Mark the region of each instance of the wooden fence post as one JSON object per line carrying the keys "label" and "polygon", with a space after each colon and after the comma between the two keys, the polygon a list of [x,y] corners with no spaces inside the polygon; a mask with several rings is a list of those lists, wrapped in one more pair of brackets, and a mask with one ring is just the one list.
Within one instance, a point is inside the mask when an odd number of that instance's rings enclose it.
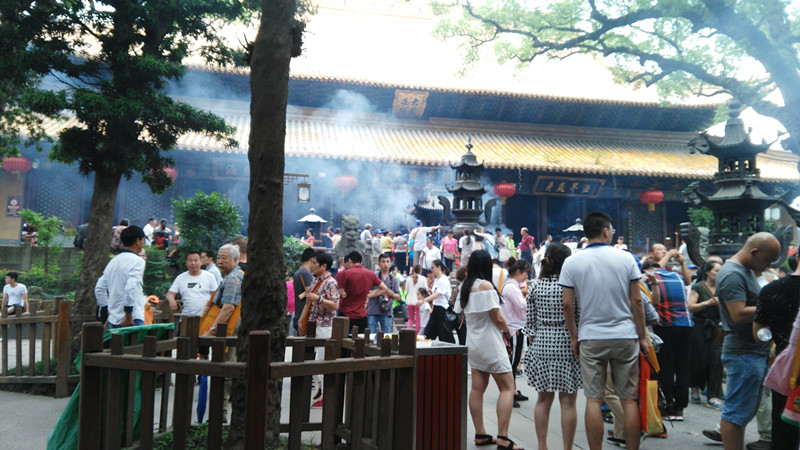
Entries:
{"label": "wooden fence post", "polygon": [[399,355],[414,356],[414,364],[411,368],[397,369],[395,377],[395,394],[394,417],[393,448],[412,449],[416,442],[416,395],[414,395],[416,379],[416,334],[413,330],[405,329],[400,331],[399,344]]}
{"label": "wooden fence post", "polygon": [[268,395],[270,352],[270,331],[251,331],[249,337],[249,348],[247,366],[246,395],[245,438],[245,448],[252,450],[263,450],[266,445],[266,437],[265,432],[268,404]]}
{"label": "wooden fence post", "polygon": [[[190,422],[191,414],[191,407],[186,408],[187,403],[191,405],[193,391],[188,388],[192,386],[190,382],[190,375],[182,374],[175,374],[175,380],[173,410],[173,448],[186,448],[187,440],[187,434]],[[192,349],[190,348],[191,340],[186,337],[179,337],[177,340],[177,360],[189,360]]]}
{"label": "wooden fence post", "polygon": [[[70,318],[72,305],[72,301],[59,301],[57,297],[57,302],[59,306],[58,312],[57,341],[56,346],[57,356],[55,398],[63,398],[69,395],[68,378],[71,365],[69,343],[70,345],[69,332]],[[44,355],[44,357],[49,359],[49,355]],[[102,337],[102,331],[100,336]]]}
{"label": "wooden fence post", "polygon": [[[79,449],[96,449],[101,442],[101,422],[100,418],[101,410],[102,367],[90,367],[85,364],[85,359],[83,359],[81,370],[81,380],[79,408]],[[97,352],[102,352],[104,328],[102,324],[95,322],[83,325],[82,355]]]}
{"label": "wooden fence post", "polygon": [[[153,444],[153,432],[154,414],[155,372],[149,371],[141,371],[141,397],[140,420],[140,439],[139,443],[141,448],[152,448]],[[156,352],[157,336],[145,336],[143,342],[143,349],[142,356],[152,358],[156,356]]]}

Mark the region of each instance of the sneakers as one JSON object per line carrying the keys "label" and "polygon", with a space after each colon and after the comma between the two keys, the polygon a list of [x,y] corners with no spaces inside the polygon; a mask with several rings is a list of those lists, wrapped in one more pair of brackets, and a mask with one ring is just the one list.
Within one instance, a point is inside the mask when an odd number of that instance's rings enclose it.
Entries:
{"label": "sneakers", "polygon": [[530,398],[524,395],[520,392],[519,392],[515,394],[514,399],[515,401],[519,402],[524,401],[528,401],[529,399]]}
{"label": "sneakers", "polygon": [[520,408],[521,406],[518,402],[517,400],[514,400],[513,404],[513,408]]}
{"label": "sneakers", "polygon": [[694,404],[701,404],[701,399],[699,395],[697,396],[691,396],[690,398],[690,402]]}
{"label": "sneakers", "polygon": [[663,417],[663,420],[671,422],[680,422],[684,421],[684,417],[680,414],[672,414]]}
{"label": "sneakers", "polygon": [[768,450],[771,448],[771,444],[772,443],[761,440],[757,440],[759,441],[752,442],[747,444],[746,446],[747,450]]}
{"label": "sneakers", "polygon": [[[704,436],[716,442],[722,442],[722,438],[720,432],[716,430],[703,430],[702,433]],[[748,446],[750,445],[749,443]]]}
{"label": "sneakers", "polygon": [[724,403],[720,401],[715,399],[710,399],[705,405],[710,408],[712,408],[718,410],[723,410]]}
{"label": "sneakers", "polygon": [[322,408],[323,404],[323,399],[320,395],[319,399],[314,402],[311,406],[311,408],[318,409],[318,408]]}
{"label": "sneakers", "polygon": [[612,424],[614,423],[614,418],[613,414],[609,411],[605,411],[607,412],[603,412],[603,421],[607,423]]}

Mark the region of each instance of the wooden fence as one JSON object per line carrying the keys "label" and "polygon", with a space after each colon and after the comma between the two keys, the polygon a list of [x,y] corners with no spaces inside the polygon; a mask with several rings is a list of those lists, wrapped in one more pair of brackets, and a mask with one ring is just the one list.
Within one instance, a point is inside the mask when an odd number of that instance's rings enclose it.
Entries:
{"label": "wooden fence", "polygon": [[[348,319],[339,317],[334,320],[331,339],[315,338],[316,324],[309,323],[309,336],[305,338],[289,338],[286,346],[292,348],[292,362],[269,363],[270,335],[265,330],[250,333],[248,363],[225,362],[225,348],[236,345],[237,338],[197,338],[199,318],[190,316],[182,319],[181,337],[158,340],[153,336],[146,336],[142,345],[127,345],[122,335],[113,335],[110,350],[103,350],[101,324],[84,324],[80,409],[80,449],[97,448],[100,441],[107,450],[136,445],[147,449],[153,445],[155,423],[155,397],[157,374],[162,381],[158,432],[167,431],[167,410],[172,409],[173,449],[186,448],[186,433],[191,421],[194,376],[210,376],[208,448],[220,448],[222,441],[224,383],[228,378],[246,379],[246,401],[245,448],[261,449],[265,448],[265,427],[268,404],[267,389],[269,379],[290,378],[289,423],[281,423],[281,432],[289,435],[288,449],[300,449],[303,431],[321,431],[321,449],[332,449],[339,440],[347,441],[352,449],[410,449],[414,447],[416,337],[412,330],[405,330],[390,340],[378,334],[378,345],[372,345],[368,330],[363,338],[347,339]],[[311,380],[312,375],[324,375],[322,418],[320,422],[310,422]],[[135,379],[138,372],[141,377],[141,411],[137,419],[134,413]],[[204,346],[211,347],[211,361],[194,360],[195,351]],[[314,350],[319,347],[324,348],[325,360],[313,361]],[[175,379],[174,391],[170,400],[169,380],[173,374]],[[176,348],[176,358],[170,357]]]}
{"label": "wooden fence", "polygon": [[[8,317],[4,308],[0,316],[0,337],[2,337],[2,347],[0,377],[0,384],[55,384],[55,398],[69,396],[69,383],[78,383],[80,375],[70,375],[69,321],[81,319],[71,315],[72,302],[56,297],[55,310],[31,311],[30,315]],[[15,375],[9,375],[9,346],[12,330],[15,347]],[[28,339],[28,363],[27,370],[23,372],[23,341]],[[55,375],[51,375],[51,359],[56,359]],[[42,375],[36,375],[36,365],[42,363]],[[41,350],[37,353],[37,336],[41,339]]]}

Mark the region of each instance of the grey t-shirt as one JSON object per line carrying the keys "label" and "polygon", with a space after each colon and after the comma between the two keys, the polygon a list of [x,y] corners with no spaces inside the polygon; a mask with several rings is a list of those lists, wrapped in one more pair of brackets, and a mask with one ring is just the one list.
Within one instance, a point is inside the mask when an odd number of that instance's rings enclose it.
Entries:
{"label": "grey t-shirt", "polygon": [[729,355],[746,354],[768,355],[770,350],[771,342],[763,343],[755,340],[752,331],[752,320],[745,323],[736,324],[732,319],[727,307],[728,303],[745,301],[745,306],[756,306],[759,297],[760,287],[755,276],[752,272],[741,265],[732,261],[727,261],[720,270],[717,277],[716,293],[720,301],[720,311],[721,321],[726,334],[723,345],[722,352]]}
{"label": "grey t-shirt", "polygon": [[299,318],[305,306],[305,298],[300,300],[299,295],[306,291],[306,288],[311,288],[314,278],[312,273],[307,269],[301,266],[295,273],[293,279],[295,302],[295,316]]}

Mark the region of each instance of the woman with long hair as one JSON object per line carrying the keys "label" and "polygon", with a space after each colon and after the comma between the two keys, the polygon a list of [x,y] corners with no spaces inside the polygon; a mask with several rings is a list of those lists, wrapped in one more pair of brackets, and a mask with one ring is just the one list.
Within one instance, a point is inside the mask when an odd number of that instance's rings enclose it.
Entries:
{"label": "woman with long hair", "polygon": [[315,239],[314,235],[313,230],[309,228],[309,229],[306,230],[306,238],[300,241],[305,245],[313,248],[315,243]]}
{"label": "woman with long hair", "polygon": [[[471,254],[467,267],[467,276],[461,287],[461,291],[455,309],[457,313],[463,312],[469,328],[467,336],[468,358],[472,376],[471,390],[469,396],[469,407],[476,433],[475,444],[479,446],[496,444],[498,449],[521,450],[507,436],[514,399],[515,389],[511,364],[506,352],[504,341],[511,339],[511,332],[501,311],[501,301],[496,288],[492,282],[492,261],[488,251],[480,250]],[[496,439],[486,433],[483,418],[483,398],[490,377],[494,378],[500,392],[496,408],[497,414],[498,434]]]}
{"label": "woman with long hair", "polygon": [[562,301],[562,288],[558,283],[563,263],[572,253],[569,247],[560,243],[550,243],[543,258],[540,277],[533,282],[528,294],[526,327],[523,332],[534,339],[528,348],[523,359],[529,385],[535,388],[538,394],[534,412],[534,420],[539,449],[547,449],[547,439],[550,411],[556,392],[560,394],[562,438],[564,449],[572,448],[577,425],[576,397],[582,385],[580,365],[572,350],[570,337],[565,320]]}
{"label": "woman with long hair", "polygon": [[694,324],[691,337],[691,382],[692,386],[690,400],[694,403],[701,403],[699,389],[706,388],[707,400],[707,405],[721,411],[723,404],[721,399],[723,395],[722,382],[722,365],[721,358],[723,329],[719,326],[720,320],[719,302],[716,293],[716,277],[722,265],[719,261],[707,261],[698,273],[698,278],[689,295],[688,303]]}
{"label": "woman with long hair", "polygon": [[430,303],[433,309],[425,331],[426,338],[431,340],[437,338],[441,341],[455,343],[452,330],[446,323],[446,311],[450,306],[449,301],[451,290],[450,282],[448,277],[449,271],[445,265],[441,260],[434,260],[432,263],[431,272],[434,278],[430,296],[424,300]]}

